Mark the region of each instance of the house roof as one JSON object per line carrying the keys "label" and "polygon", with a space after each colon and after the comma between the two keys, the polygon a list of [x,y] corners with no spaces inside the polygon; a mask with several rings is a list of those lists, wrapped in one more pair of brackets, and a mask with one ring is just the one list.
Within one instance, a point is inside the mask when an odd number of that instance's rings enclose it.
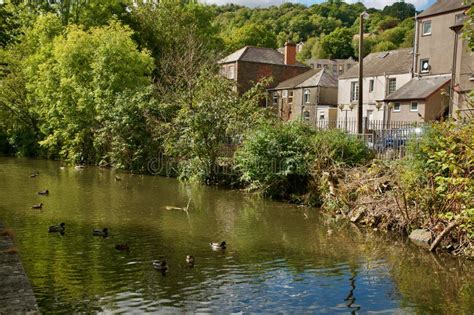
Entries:
{"label": "house roof", "polygon": [[459,10],[470,7],[470,5],[464,3],[464,0],[437,0],[432,6],[425,10],[420,14],[417,16],[420,18],[436,15]]}
{"label": "house roof", "polygon": [[280,83],[273,89],[275,90],[286,89],[299,88],[319,86],[330,87],[337,87],[337,79],[325,69],[312,69],[302,74]]}
{"label": "house roof", "polygon": [[420,77],[416,77],[411,80],[396,91],[385,98],[385,101],[415,100],[426,99],[441,88],[447,83],[451,80],[451,75],[442,75],[444,76]]}
{"label": "house roof", "polygon": [[307,67],[307,66],[299,62],[293,65],[286,65],[284,61],[284,55],[276,50],[268,48],[255,47],[251,46],[246,46],[220,60],[218,63],[221,64],[239,61],[255,62],[256,63],[271,64],[288,66]]}
{"label": "house roof", "polygon": [[[372,53],[364,58],[364,77],[368,77],[373,76],[387,74],[402,74],[411,72],[413,57],[413,48],[405,48],[396,50]],[[359,66],[354,66],[343,74],[339,76],[339,79],[349,79],[358,77]]]}

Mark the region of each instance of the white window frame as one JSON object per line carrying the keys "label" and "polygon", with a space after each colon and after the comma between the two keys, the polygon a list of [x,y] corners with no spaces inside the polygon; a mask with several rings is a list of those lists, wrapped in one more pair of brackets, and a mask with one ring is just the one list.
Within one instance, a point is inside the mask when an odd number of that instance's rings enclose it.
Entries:
{"label": "white window frame", "polygon": [[[410,105],[410,112],[418,112],[419,110],[419,103],[417,102],[411,102]],[[416,104],[416,109],[413,109],[413,105]]]}
{"label": "white window frame", "polygon": [[273,92],[272,99],[273,105],[277,105],[278,103],[279,97],[278,92]]}
{"label": "white window frame", "polygon": [[293,99],[294,95],[293,90],[289,90],[291,91],[288,91],[288,104],[292,104],[293,103]]}
{"label": "white window frame", "polygon": [[288,98],[288,90],[283,90],[282,93],[282,97],[284,98]]}
{"label": "white window frame", "polygon": [[306,109],[303,113],[303,120],[305,121],[309,121],[310,119],[310,112],[307,110]]}
{"label": "white window frame", "polygon": [[[430,66],[429,59],[427,58],[423,59],[421,59],[420,62],[420,72],[423,73],[429,73],[430,71]],[[424,62],[427,62],[428,65],[428,69],[426,70],[424,70],[423,65]]]}
{"label": "white window frame", "polygon": [[230,65],[228,68],[228,78],[231,79],[235,79],[235,65]]}
{"label": "white window frame", "polygon": [[357,101],[359,97],[359,85],[357,81],[353,81],[351,82],[350,95],[350,102]]}
{"label": "white window frame", "polygon": [[369,93],[373,92],[374,90],[375,85],[375,81],[374,79],[370,79],[369,84]]}
{"label": "white window frame", "polygon": [[[422,24],[422,36],[428,36],[432,35],[432,21],[430,20],[426,21],[425,20]],[[429,27],[429,32],[426,32],[425,27],[425,25],[429,25],[427,24],[431,25]]]}
{"label": "white window frame", "polygon": [[310,89],[304,89],[303,98],[304,98],[304,102],[305,104],[309,104],[311,101],[311,93]]}
{"label": "white window frame", "polygon": [[[399,102],[394,102],[393,111],[394,112],[401,112],[401,103]],[[398,109],[396,108],[397,106],[398,104]]]}

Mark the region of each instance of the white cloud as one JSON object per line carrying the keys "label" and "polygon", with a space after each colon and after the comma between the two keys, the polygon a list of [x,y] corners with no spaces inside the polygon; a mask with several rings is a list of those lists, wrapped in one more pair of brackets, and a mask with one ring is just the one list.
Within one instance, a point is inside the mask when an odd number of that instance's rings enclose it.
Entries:
{"label": "white cloud", "polygon": [[[285,2],[298,2],[302,3],[307,4],[315,2],[320,2],[322,1],[300,0],[238,0],[200,0],[203,2],[210,4],[215,4],[222,5],[227,3],[231,3],[253,7],[259,6],[260,7],[266,7],[272,5],[279,5]],[[380,9],[384,7],[400,0],[346,0],[346,2],[353,3],[360,1],[364,3],[368,7],[372,7]],[[414,4],[418,10],[419,9],[424,8],[431,0],[405,0],[405,2]]]}

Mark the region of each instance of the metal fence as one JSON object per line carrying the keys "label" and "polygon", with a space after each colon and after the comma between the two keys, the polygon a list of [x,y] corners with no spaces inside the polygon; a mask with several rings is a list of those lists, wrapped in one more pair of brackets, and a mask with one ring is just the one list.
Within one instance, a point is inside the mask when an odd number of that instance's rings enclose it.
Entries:
{"label": "metal fence", "polygon": [[426,122],[408,121],[392,121],[372,120],[364,119],[363,124],[363,134],[358,134],[357,122],[354,118],[347,120],[321,120],[316,124],[316,128],[320,130],[335,129],[339,129],[356,136],[363,140],[368,147],[373,150],[379,159],[393,159],[402,158],[406,153],[406,147],[409,141],[416,141],[423,133],[426,127]]}
{"label": "metal fence", "polygon": [[[363,131],[362,135],[357,133],[357,124],[356,120],[320,120],[316,126],[317,130],[339,129],[344,131],[363,140],[367,147],[373,151],[378,159],[389,160],[399,159],[405,156],[407,144],[411,141],[416,141],[425,131],[427,124],[423,122],[403,121],[393,121],[389,122],[377,120],[364,120]],[[222,159],[233,159],[234,154],[241,141],[241,137],[235,137],[231,138],[219,148],[219,157]]]}

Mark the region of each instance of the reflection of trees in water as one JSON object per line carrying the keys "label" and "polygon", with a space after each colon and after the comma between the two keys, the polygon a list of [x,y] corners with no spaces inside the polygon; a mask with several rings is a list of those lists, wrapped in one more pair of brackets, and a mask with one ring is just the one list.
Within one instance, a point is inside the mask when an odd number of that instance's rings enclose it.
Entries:
{"label": "reflection of trees in water", "polygon": [[351,272],[352,276],[349,278],[350,282],[350,286],[351,288],[348,295],[345,299],[347,307],[351,310],[351,314],[356,314],[356,312],[360,310],[360,306],[355,305],[356,299],[354,292],[356,288],[356,281],[357,273],[355,269],[351,268]]}

